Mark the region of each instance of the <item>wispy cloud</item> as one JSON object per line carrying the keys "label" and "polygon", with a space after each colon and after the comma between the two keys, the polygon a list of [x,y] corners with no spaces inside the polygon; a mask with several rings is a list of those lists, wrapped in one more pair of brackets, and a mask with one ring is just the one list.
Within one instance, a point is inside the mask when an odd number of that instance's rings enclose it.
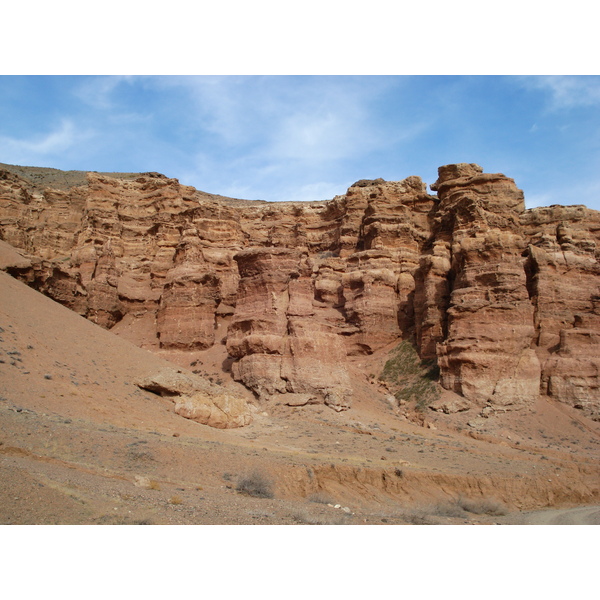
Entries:
{"label": "wispy cloud", "polygon": [[96,77],[85,78],[79,85],[74,88],[73,92],[76,97],[84,103],[95,109],[106,110],[115,108],[115,93],[118,87],[127,82],[133,82],[135,78],[127,76],[102,76]]}
{"label": "wispy cloud", "polygon": [[[184,95],[181,99],[186,107],[185,117],[190,128],[212,136],[212,143],[217,142],[229,146],[247,143],[255,132],[260,130],[264,123],[265,102],[258,99],[260,95],[256,85],[258,78],[240,77],[201,76],[197,77],[166,76],[145,79],[145,85],[174,94]],[[178,103],[173,103],[172,111],[178,110]]]}
{"label": "wispy cloud", "polygon": [[545,91],[549,94],[549,110],[560,110],[581,107],[600,106],[600,77],[596,76],[536,76],[534,77],[518,77],[519,81],[527,88]]}
{"label": "wispy cloud", "polygon": [[332,198],[357,179],[383,177],[390,180],[418,174],[431,183],[439,165],[463,161],[480,163],[487,172],[503,172],[524,188],[527,204],[584,203],[600,208],[600,195],[594,185],[600,164],[600,77],[489,77],[225,76],[144,76],[136,77],[24,77],[0,79],[0,158],[1,162],[104,171],[160,171],[204,191],[243,198],[271,200],[312,200]]}
{"label": "wispy cloud", "polygon": [[359,149],[363,151],[382,143],[382,132],[371,118],[370,104],[390,85],[385,79],[369,79],[358,82],[355,78],[331,77],[168,77],[160,80],[160,85],[183,87],[194,99],[194,114],[187,115],[196,126],[212,135],[226,147],[251,145],[266,158],[304,161],[335,160],[346,157]]}
{"label": "wispy cloud", "polygon": [[367,120],[355,106],[340,106],[338,111],[328,110],[302,110],[281,119],[277,127],[273,129],[265,147],[265,154],[272,160],[288,160],[299,161],[305,164],[337,161],[355,156],[360,152],[368,152],[378,146],[383,141],[377,128],[370,125]]}
{"label": "wispy cloud", "polygon": [[[422,132],[422,123],[408,122],[400,131],[393,131],[379,119],[374,106],[399,84],[398,78],[316,77],[212,77],[171,77],[146,79],[144,84],[169,93],[169,97],[177,97],[188,108],[185,116],[189,139],[194,140],[196,169],[186,166],[186,178],[195,185],[235,196],[270,199],[323,199],[343,192],[347,177],[339,174],[352,161],[364,160],[371,153],[385,151],[400,143],[408,144],[409,140]],[[169,110],[176,111],[180,108],[176,101]]]}
{"label": "wispy cloud", "polygon": [[90,131],[80,131],[70,119],[63,119],[56,127],[47,133],[26,139],[21,139],[5,136],[0,136],[0,145],[7,156],[13,157],[14,162],[33,164],[37,161],[54,157],[57,153],[63,153],[71,150],[79,144],[89,139],[92,135]]}

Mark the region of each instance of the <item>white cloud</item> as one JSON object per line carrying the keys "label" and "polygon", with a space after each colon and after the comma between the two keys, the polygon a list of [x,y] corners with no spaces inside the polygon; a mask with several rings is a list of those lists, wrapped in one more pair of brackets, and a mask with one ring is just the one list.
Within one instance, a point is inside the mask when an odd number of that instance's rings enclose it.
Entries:
{"label": "white cloud", "polygon": [[114,93],[117,87],[124,82],[130,82],[134,78],[127,76],[100,76],[98,77],[86,78],[80,85],[75,88],[74,93],[79,99],[93,108],[98,109],[106,110],[114,108]]}
{"label": "white cloud", "polygon": [[359,81],[352,78],[330,77],[207,77],[167,77],[156,80],[158,85],[188,89],[194,99],[194,113],[188,117],[199,128],[213,135],[216,141],[228,147],[251,145],[253,153],[269,160],[295,160],[311,162],[317,160],[338,160],[375,146],[383,137],[370,116],[369,105],[383,91],[389,87],[389,82],[384,79],[364,79]]}
{"label": "white cloud", "polygon": [[552,110],[559,110],[577,107],[587,107],[600,105],[600,77],[596,76],[538,76],[534,77],[525,77],[519,78],[525,86],[531,89],[537,89],[547,91],[550,96],[549,108]]}
{"label": "white cloud", "polygon": [[355,107],[342,107],[336,112],[329,111],[323,112],[307,110],[282,118],[278,126],[273,131],[265,151],[272,159],[283,160],[295,160],[307,163],[342,160],[373,148],[380,135],[374,128],[370,127],[363,116],[359,114]]}
{"label": "white cloud", "polygon": [[[263,102],[256,102],[257,89],[255,85],[248,85],[248,78],[231,76],[166,76],[144,79],[145,85],[188,95],[192,101],[182,100],[188,113],[184,116],[190,126],[213,135],[216,140],[227,145],[241,144],[248,141],[249,133],[254,133],[264,121],[263,113],[264,109]],[[173,110],[178,111],[178,107],[174,106]]]}
{"label": "white cloud", "polygon": [[36,164],[35,161],[46,159],[60,153],[64,153],[91,137],[91,132],[79,131],[70,119],[63,119],[58,126],[48,133],[27,139],[18,139],[6,136],[0,136],[0,145],[6,155],[12,157],[12,161],[21,164],[25,162],[31,164]]}
{"label": "white cloud", "polygon": [[373,107],[376,102],[382,101],[385,93],[402,85],[398,78],[239,76],[202,76],[198,77],[161,77],[144,79],[144,85],[158,88],[178,100],[166,110],[175,112],[186,106],[185,119],[189,140],[194,140],[191,163],[179,177],[202,189],[236,197],[277,200],[296,199],[310,200],[329,198],[344,191],[344,186],[322,182],[346,180],[339,172],[348,166],[348,161],[367,160],[368,155],[407,142],[423,130],[422,124],[407,121],[406,127],[392,131],[381,123]]}

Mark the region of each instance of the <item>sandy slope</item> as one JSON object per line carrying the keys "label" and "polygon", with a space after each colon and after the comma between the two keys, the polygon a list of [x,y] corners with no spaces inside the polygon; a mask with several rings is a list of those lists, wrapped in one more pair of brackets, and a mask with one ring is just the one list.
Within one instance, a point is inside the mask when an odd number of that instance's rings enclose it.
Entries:
{"label": "sandy slope", "polygon": [[[581,419],[576,411],[542,402],[532,413],[500,416],[476,432],[465,424],[470,415],[428,416],[429,428],[405,421],[388,405],[377,386],[355,375],[356,401],[352,410],[339,414],[319,405],[294,409],[282,406],[256,408],[252,425],[236,430],[215,430],[175,415],[171,401],[140,389],[133,382],[167,364],[161,359],[98,327],[0,271],[0,523],[485,523],[508,522],[521,510],[600,503],[598,424]],[[235,491],[240,479],[256,470],[271,481],[272,498],[251,497]],[[208,374],[218,375],[230,389],[245,393],[226,373],[215,373],[223,357],[199,353],[196,358]],[[466,511],[457,504],[458,496],[478,502],[483,514]],[[383,353],[370,358],[375,369],[386,358]],[[501,517],[499,507],[513,514]]]}

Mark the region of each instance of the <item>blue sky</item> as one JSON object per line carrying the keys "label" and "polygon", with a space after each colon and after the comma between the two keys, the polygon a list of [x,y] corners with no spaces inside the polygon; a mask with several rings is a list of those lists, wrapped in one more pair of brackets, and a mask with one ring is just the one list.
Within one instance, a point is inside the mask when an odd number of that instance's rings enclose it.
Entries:
{"label": "blue sky", "polygon": [[501,172],[512,178],[525,193],[527,207],[555,204],[585,204],[600,211],[600,76],[324,76],[0,76],[0,162],[63,169],[130,172],[158,171],[207,192],[242,198],[274,201],[327,199],[344,192],[356,179],[381,177],[391,181],[418,174],[430,185],[437,178],[437,166],[455,162],[476,162],[487,172]]}

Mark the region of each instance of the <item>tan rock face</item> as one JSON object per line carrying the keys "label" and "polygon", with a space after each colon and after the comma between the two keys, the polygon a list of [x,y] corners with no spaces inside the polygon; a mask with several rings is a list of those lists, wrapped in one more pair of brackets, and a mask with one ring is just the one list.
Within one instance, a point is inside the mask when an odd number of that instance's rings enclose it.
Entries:
{"label": "tan rock face", "polygon": [[240,276],[240,291],[235,313],[228,331],[227,349],[230,355],[239,359],[233,366],[234,378],[241,381],[261,398],[271,398],[281,396],[310,394],[338,411],[349,407],[352,391],[344,363],[346,355],[342,339],[334,327],[325,321],[313,305],[315,291],[306,255],[298,250],[279,248],[253,248],[238,253],[234,258],[238,264]]}
{"label": "tan rock face", "polygon": [[242,427],[249,424],[252,420],[249,406],[245,400],[223,391],[219,386],[213,385],[191,373],[186,374],[178,370],[170,369],[164,369],[135,382],[138,387],[172,399],[175,403],[175,412],[181,416],[215,428],[225,429]]}
{"label": "tan rock face", "polygon": [[[9,171],[0,171],[0,238],[28,255],[6,269],[75,311],[145,347],[183,351],[211,348],[217,325],[228,327],[226,347],[233,361],[232,374],[263,400],[298,406],[321,401],[340,411],[350,406],[352,394],[347,357],[370,353],[405,340],[413,342],[421,359],[438,361],[441,384],[474,406],[527,407],[541,392],[592,414],[600,414],[600,266],[600,213],[581,206],[525,209],[523,195],[512,180],[500,174],[486,174],[474,163],[442,166],[431,196],[418,176],[396,182],[361,180],[331,201],[303,203],[244,201],[212,196],[155,173],[118,178],[90,172],[85,185],[45,190]],[[180,410],[208,418],[201,399]]]}
{"label": "tan rock face", "polygon": [[600,347],[598,337],[600,330],[600,264],[600,213],[581,206],[553,206],[548,208],[536,208],[523,214],[521,220],[530,240],[526,255],[526,267],[529,283],[529,290],[534,308],[535,348],[542,365],[541,391],[557,399],[596,415],[600,406]]}
{"label": "tan rock face", "polygon": [[521,405],[531,403],[539,394],[540,366],[535,351],[531,349],[534,337],[533,308],[528,292],[523,254],[526,244],[517,219],[524,208],[522,195],[512,180],[500,175],[484,175],[476,165],[459,165],[440,169],[440,176],[434,187],[439,192],[440,204],[436,220],[440,235],[450,240],[452,259],[449,275],[452,287],[447,312],[447,333],[445,339],[436,345],[444,386],[479,404]]}

